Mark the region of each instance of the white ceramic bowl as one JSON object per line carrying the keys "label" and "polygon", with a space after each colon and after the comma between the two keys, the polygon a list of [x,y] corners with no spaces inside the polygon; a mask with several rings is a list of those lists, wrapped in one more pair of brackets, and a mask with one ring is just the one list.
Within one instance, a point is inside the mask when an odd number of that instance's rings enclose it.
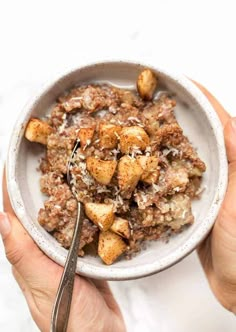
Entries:
{"label": "white ceramic bowl", "polygon": [[[141,251],[138,255],[131,260],[122,259],[110,266],[104,265],[99,258],[87,256],[83,258],[78,258],[77,267],[77,272],[84,276],[102,279],[117,280],[133,279],[146,276],[163,270],[179,261],[196,248],[199,243],[206,237],[213,225],[225,194],[227,182],[227,162],[221,124],[215,112],[205,97],[197,87],[185,77],[172,74],[157,67],[147,66],[155,71],[163,88],[167,89],[176,95],[177,105],[175,113],[185,133],[196,148],[200,156],[206,162],[207,170],[204,175],[203,184],[206,188],[202,195],[201,199],[193,202],[193,211],[195,218],[195,223],[186,230],[171,239],[167,245],[161,241],[156,241],[148,243],[146,250]],[[41,117],[48,113],[56,98],[62,93],[76,84],[95,81],[106,81],[125,86],[134,86],[138,74],[146,65],[128,62],[115,61],[87,65],[70,72],[47,85],[23,110],[14,128],[10,142],[7,164],[7,183],[11,202],[16,214],[26,229],[38,245],[51,259],[63,266],[66,259],[67,251],[49,234],[38,224],[37,219],[38,209],[42,207],[44,198],[40,191],[39,182],[40,173],[36,170],[38,165],[39,159],[43,152],[43,146],[29,143],[24,137],[25,127],[30,117]]]}

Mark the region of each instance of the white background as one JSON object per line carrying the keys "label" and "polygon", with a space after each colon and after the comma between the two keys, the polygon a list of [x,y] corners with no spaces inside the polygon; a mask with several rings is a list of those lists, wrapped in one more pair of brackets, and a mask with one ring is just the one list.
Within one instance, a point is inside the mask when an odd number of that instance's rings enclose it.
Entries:
{"label": "white background", "polygon": [[[234,5],[235,1],[213,1],[207,0],[189,1],[151,0],[139,1],[88,1],[43,1],[10,1],[0,0],[0,156],[2,164],[9,134],[16,117],[29,97],[47,80],[69,68],[78,66],[82,63],[104,59],[134,59],[138,61],[145,61],[183,73],[199,81],[215,94],[230,113],[236,115],[235,81],[236,77],[236,58],[235,37],[236,25]],[[217,303],[210,291],[198,261],[196,254],[192,254],[178,265],[158,275],[135,281],[110,283],[121,306],[129,332],[143,332],[232,332],[236,330],[236,318]],[[11,275],[10,268],[4,257],[2,244],[0,246],[0,330],[6,332],[30,332],[36,331],[23,298]]]}

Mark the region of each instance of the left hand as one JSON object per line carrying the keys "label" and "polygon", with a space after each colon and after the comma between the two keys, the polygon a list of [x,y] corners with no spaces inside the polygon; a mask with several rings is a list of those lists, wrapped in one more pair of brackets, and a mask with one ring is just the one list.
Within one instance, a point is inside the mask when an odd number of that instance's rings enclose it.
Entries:
{"label": "left hand", "polygon": [[[48,332],[50,328],[51,313],[60,280],[63,270],[63,268],[54,262],[41,251],[23,227],[15,215],[11,206],[6,188],[6,182],[4,176],[3,187],[4,209],[8,214],[0,213],[0,230],[3,240],[7,257],[12,266],[12,272],[22,291],[26,299],[32,316],[41,331]],[[87,332],[125,332],[125,325],[119,308],[109,288],[107,282],[89,279],[76,275],[73,294],[69,323],[68,328],[68,332],[75,332],[80,331]]]}

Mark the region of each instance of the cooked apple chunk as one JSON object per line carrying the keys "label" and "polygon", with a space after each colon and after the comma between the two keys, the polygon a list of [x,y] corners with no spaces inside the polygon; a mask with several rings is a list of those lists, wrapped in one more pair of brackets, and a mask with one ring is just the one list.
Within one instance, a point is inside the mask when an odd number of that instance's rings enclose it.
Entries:
{"label": "cooked apple chunk", "polygon": [[167,186],[169,192],[184,192],[189,182],[188,171],[184,168],[175,169],[171,167],[167,169],[165,175],[165,180],[168,185]]}
{"label": "cooked apple chunk", "polygon": [[108,230],[111,226],[114,220],[113,204],[93,203],[85,203],[85,213],[88,218],[96,225],[102,230],[104,231]]}
{"label": "cooked apple chunk", "polygon": [[129,239],[130,237],[130,230],[129,221],[125,219],[119,217],[115,217],[114,221],[110,229],[115,233],[125,238]]}
{"label": "cooked apple chunk", "polygon": [[133,126],[129,127],[125,127],[121,130],[120,135],[120,148],[122,153],[127,154],[131,153],[134,149],[138,149],[142,151],[146,149],[146,148],[149,144],[150,141],[148,136],[144,129],[138,126]]}
{"label": "cooked apple chunk", "polygon": [[118,143],[119,134],[121,130],[121,128],[122,127],[111,124],[101,124],[99,128],[99,135],[100,143],[100,147],[110,149],[112,149],[116,147]]}
{"label": "cooked apple chunk", "polygon": [[201,177],[203,175],[203,171],[199,168],[198,167],[194,167],[191,169],[190,167],[189,172],[189,177],[196,177],[194,176]]}
{"label": "cooked apple chunk", "polygon": [[110,182],[112,178],[115,171],[117,165],[117,161],[113,160],[102,160],[98,158],[91,156],[87,158],[86,163],[86,167],[89,172],[94,179],[99,183],[103,185],[108,185]]}
{"label": "cooked apple chunk", "polygon": [[25,136],[29,141],[34,142],[40,143],[44,145],[48,144],[47,143],[47,137],[51,134],[53,130],[51,126],[46,122],[36,118],[32,118],[28,123],[25,132]]}
{"label": "cooked apple chunk", "polygon": [[153,95],[157,86],[157,79],[154,73],[149,69],[146,69],[142,71],[138,77],[137,82],[137,88],[138,92],[142,99],[147,100],[151,100],[153,97]]}
{"label": "cooked apple chunk", "polygon": [[143,170],[140,180],[146,183],[150,184],[154,183],[158,180],[160,171],[159,172],[158,163],[159,161],[157,157],[155,156],[138,156],[137,159],[141,166]]}
{"label": "cooked apple chunk", "polygon": [[124,242],[120,236],[110,231],[106,231],[106,232],[102,231],[99,235],[98,250],[98,254],[105,264],[110,265],[121,255],[126,251],[127,247],[126,243]]}
{"label": "cooked apple chunk", "polygon": [[84,148],[90,144],[94,134],[94,130],[96,130],[93,128],[80,128],[79,133],[78,131],[78,136],[80,140],[81,149],[82,148]]}
{"label": "cooked apple chunk", "polygon": [[143,170],[139,163],[136,159],[132,158],[129,156],[123,156],[120,160],[118,164],[118,182],[121,192],[126,193],[127,198],[132,193],[136,186],[143,172]]}

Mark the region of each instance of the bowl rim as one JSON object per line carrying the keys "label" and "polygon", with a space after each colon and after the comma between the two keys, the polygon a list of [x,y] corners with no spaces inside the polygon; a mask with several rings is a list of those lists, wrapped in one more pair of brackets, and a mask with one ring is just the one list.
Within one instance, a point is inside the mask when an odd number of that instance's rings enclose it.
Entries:
{"label": "bowl rim", "polygon": [[82,69],[84,70],[101,65],[115,65],[120,64],[147,67],[161,73],[169,78],[179,85],[193,97],[205,114],[211,125],[216,141],[217,149],[219,156],[219,179],[215,191],[214,199],[212,203],[205,219],[195,232],[191,235],[187,241],[173,252],[162,258],[153,262],[140,265],[128,268],[109,266],[95,266],[91,263],[85,263],[82,258],[78,258],[76,272],[84,276],[98,279],[117,280],[123,280],[136,279],[157,273],[177,263],[193,251],[206,237],[210,231],[214,223],[224,197],[226,191],[228,178],[228,163],[227,161],[222,126],[218,117],[212,106],[206,97],[194,83],[183,75],[165,69],[155,64],[144,63],[128,60],[107,60],[83,64],[75,68],[68,70],[45,84],[29,101],[25,106],[19,116],[13,128],[10,139],[6,163],[6,168],[7,188],[12,206],[17,216],[27,231],[42,251],[55,262],[64,266],[66,258],[66,252],[64,256],[53,250],[53,245],[43,239],[43,235],[33,222],[33,225],[26,213],[20,190],[17,184],[16,174],[17,162],[19,147],[24,131],[24,124],[31,114],[35,104],[49,92],[58,82]]}

